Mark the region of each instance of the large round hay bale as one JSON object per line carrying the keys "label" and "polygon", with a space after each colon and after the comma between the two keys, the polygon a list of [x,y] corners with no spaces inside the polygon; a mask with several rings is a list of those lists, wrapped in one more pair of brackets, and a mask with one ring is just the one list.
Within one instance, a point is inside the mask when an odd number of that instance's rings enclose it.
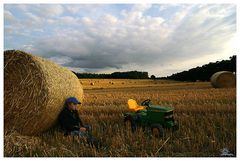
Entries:
{"label": "large round hay bale", "polygon": [[4,51],[4,126],[5,130],[16,130],[21,133],[27,135],[33,135],[38,134],[52,127],[56,122],[59,114],[63,108],[65,100],[69,97],[73,96],[82,101],[83,95],[83,90],[78,78],[69,70],[45,59],[21,51],[13,50]]}
{"label": "large round hay bale", "polygon": [[211,83],[214,88],[224,88],[235,87],[236,85],[236,79],[235,75],[231,72],[227,71],[222,71],[214,73],[211,77]]}

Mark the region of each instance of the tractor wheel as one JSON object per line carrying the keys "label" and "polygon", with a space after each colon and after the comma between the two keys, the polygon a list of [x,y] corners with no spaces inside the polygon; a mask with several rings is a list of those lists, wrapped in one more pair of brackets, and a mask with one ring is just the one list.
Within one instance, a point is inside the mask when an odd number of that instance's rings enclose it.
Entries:
{"label": "tractor wheel", "polygon": [[125,128],[128,130],[132,129],[132,125],[131,120],[126,120],[125,123]]}
{"label": "tractor wheel", "polygon": [[127,118],[124,120],[125,128],[127,131],[132,131],[133,133],[136,129],[136,128],[131,118]]}
{"label": "tractor wheel", "polygon": [[172,128],[173,133],[174,132],[178,130],[179,130],[179,125],[176,121],[175,124]]}
{"label": "tractor wheel", "polygon": [[164,133],[163,127],[160,125],[152,125],[151,128],[152,134],[153,136],[158,138],[163,137]]}

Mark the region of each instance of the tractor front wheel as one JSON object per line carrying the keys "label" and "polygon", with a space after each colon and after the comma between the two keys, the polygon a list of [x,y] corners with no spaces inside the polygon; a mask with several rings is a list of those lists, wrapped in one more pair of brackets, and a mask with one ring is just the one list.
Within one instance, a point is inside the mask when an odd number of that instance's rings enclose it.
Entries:
{"label": "tractor front wheel", "polygon": [[124,120],[125,128],[127,131],[132,131],[133,133],[136,129],[136,128],[131,118],[127,118]]}
{"label": "tractor front wheel", "polygon": [[153,136],[158,138],[163,137],[164,133],[163,127],[162,126],[157,124],[158,125],[152,125],[151,128],[152,134]]}
{"label": "tractor front wheel", "polygon": [[128,130],[132,129],[132,125],[131,120],[126,120],[125,122],[125,126],[127,130]]}

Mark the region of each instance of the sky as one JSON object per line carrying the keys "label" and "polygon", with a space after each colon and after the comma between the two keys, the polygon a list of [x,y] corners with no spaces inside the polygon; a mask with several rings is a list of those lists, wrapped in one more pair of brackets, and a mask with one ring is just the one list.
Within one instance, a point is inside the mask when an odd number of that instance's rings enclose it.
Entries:
{"label": "sky", "polygon": [[236,4],[179,4],[181,3],[163,4],[122,4],[117,4],[4,4],[4,50],[15,49],[22,50],[43,57],[68,68],[76,72],[109,73],[120,71],[130,71],[134,70],[147,72],[158,77],[168,76],[172,74],[186,70],[212,62],[229,59],[230,56],[237,54],[236,32],[237,28],[236,21],[236,12],[237,8]]}

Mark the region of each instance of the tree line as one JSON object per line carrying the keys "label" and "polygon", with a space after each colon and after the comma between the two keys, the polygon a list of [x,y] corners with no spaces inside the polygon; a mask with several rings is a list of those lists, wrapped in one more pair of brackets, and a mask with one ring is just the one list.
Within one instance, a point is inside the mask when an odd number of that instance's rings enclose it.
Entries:
{"label": "tree line", "polygon": [[148,73],[148,72],[132,71],[128,71],[126,72],[116,72],[109,74],[104,74],[88,73],[78,73],[72,72],[79,78],[97,78],[102,79],[100,78],[104,79],[102,78],[111,79],[147,79],[149,78]]}
{"label": "tree line", "polygon": [[216,63],[211,62],[208,64],[204,65],[200,67],[193,68],[187,71],[180,72],[175,74],[173,74],[170,76],[158,78],[161,79],[168,79],[180,81],[198,81],[196,80],[203,81],[209,81],[212,75],[217,72],[220,71],[227,71],[236,72],[236,55],[234,55],[229,58],[231,60],[225,60],[214,62]]}
{"label": "tree line", "polygon": [[[150,79],[165,79],[181,81],[195,81],[199,80],[200,81],[209,81],[211,76],[215,73],[219,71],[227,71],[236,72],[236,55],[233,55],[227,60],[218,61],[209,63],[200,67],[199,66],[195,68],[190,69],[187,71],[176,73],[166,77],[156,77],[153,75],[150,76]],[[86,73],[78,73],[72,72],[79,78],[86,78],[113,79],[149,79],[148,72],[134,71],[128,71],[126,72],[115,72],[110,74],[106,74]]]}

